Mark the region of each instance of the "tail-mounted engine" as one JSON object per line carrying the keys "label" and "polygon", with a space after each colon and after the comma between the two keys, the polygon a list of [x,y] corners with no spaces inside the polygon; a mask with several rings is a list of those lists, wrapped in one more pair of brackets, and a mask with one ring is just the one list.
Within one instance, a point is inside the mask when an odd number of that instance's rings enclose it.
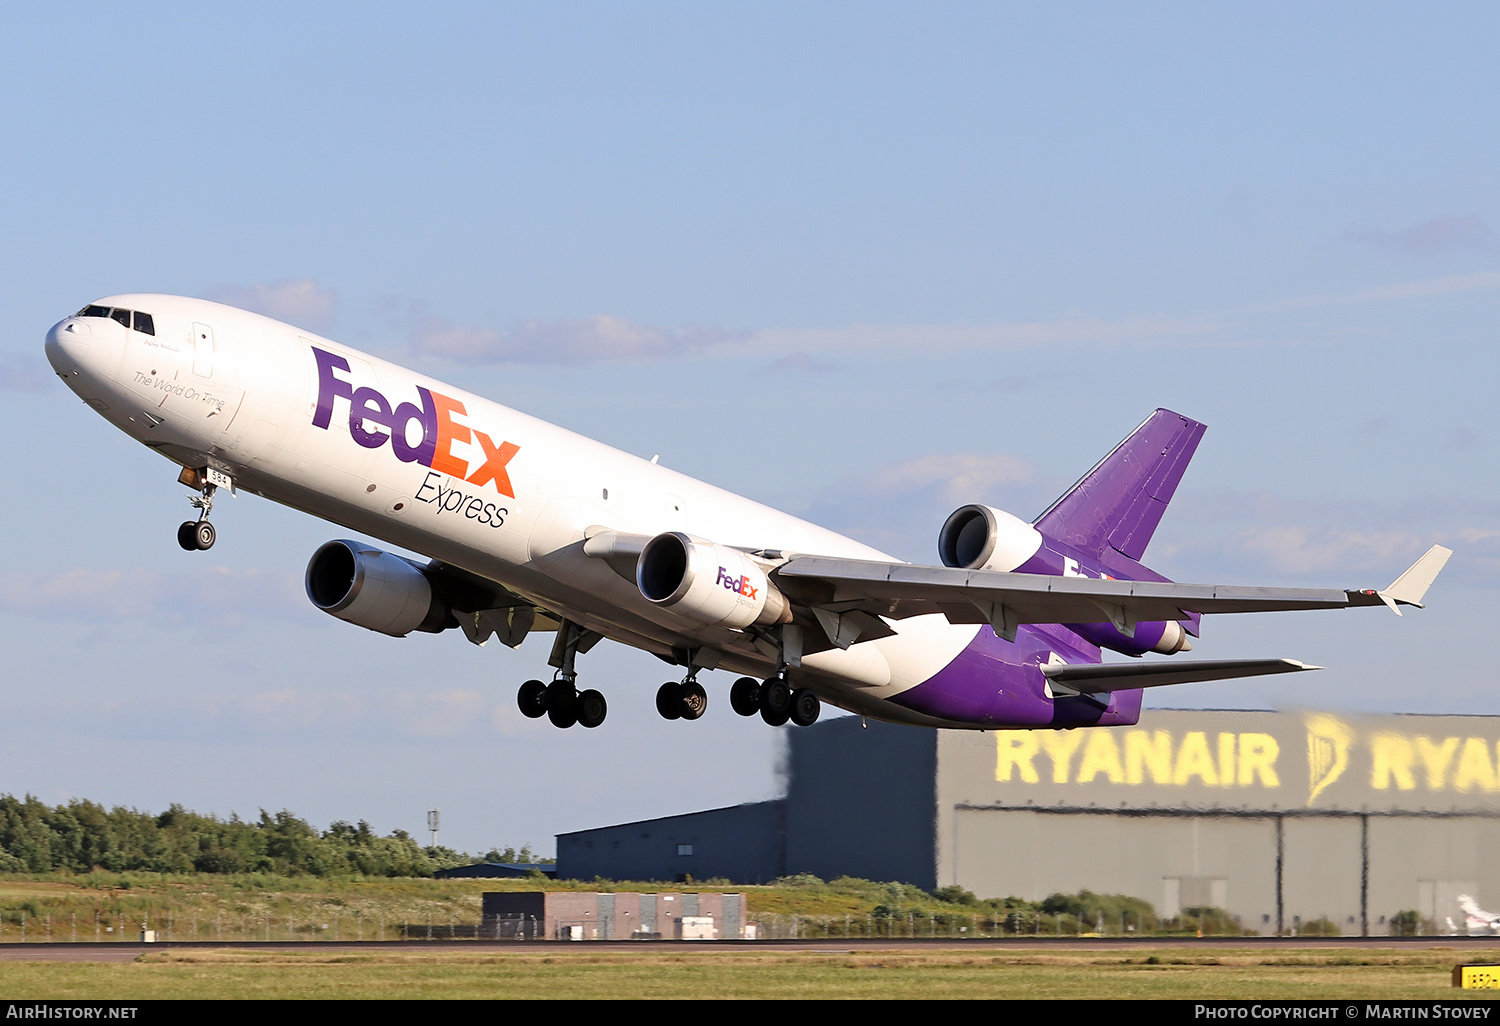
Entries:
{"label": "tail-mounted engine", "polygon": [[943,565],[956,568],[1013,571],[1020,567],[1041,549],[1043,537],[1034,527],[1005,511],[982,505],[973,504],[962,507],[950,515],[939,532],[938,551]]}
{"label": "tail-mounted engine", "polygon": [[654,537],[643,547],[636,567],[636,581],[641,594],[656,605],[711,626],[737,628],[791,621],[791,609],[782,593],[769,581],[766,570],[746,553],[679,532],[667,532]]}
{"label": "tail-mounted engine", "polygon": [[[1035,527],[1004,511],[973,503],[954,511],[939,532],[938,551],[943,565],[956,568],[1013,571],[1030,562],[1027,572],[1061,575],[1085,573],[1081,557],[1075,559],[1053,550]],[[1178,621],[1156,621],[1130,625],[1128,634],[1118,625],[1108,622],[1064,625],[1093,644],[1135,657],[1148,652],[1171,654],[1192,648],[1188,634]],[[1097,567],[1085,576],[1100,576],[1105,572]]]}
{"label": "tail-mounted engine", "polygon": [[306,569],[305,582],[308,598],[320,609],[336,617],[374,631],[400,637],[414,630],[437,632],[451,625],[450,609],[435,596],[433,586],[421,568],[407,560],[356,541],[336,540],[327,542],[314,553]]}

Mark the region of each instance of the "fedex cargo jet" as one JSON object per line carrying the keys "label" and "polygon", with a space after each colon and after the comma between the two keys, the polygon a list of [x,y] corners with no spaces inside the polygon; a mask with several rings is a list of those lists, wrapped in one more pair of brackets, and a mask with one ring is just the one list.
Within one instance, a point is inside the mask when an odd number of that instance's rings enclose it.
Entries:
{"label": "fedex cargo jet", "polygon": [[563,727],[601,725],[608,709],[601,692],[578,689],[577,657],[605,638],[643,649],[683,670],[656,692],[657,710],[668,719],[698,719],[708,706],[699,671],[722,668],[741,675],[728,692],[734,712],[776,725],[813,723],[823,702],[887,721],[951,728],[1059,728],[1136,723],[1145,687],[1314,669],[1292,659],[1100,661],[1103,649],[1129,657],[1187,652],[1204,614],[1419,604],[1450,552],[1436,545],[1386,589],[1333,590],[1174,584],[1140,562],[1205,428],[1180,414],[1158,409],[1032,523],[984,505],[965,505],[937,533],[941,566],[909,565],[845,537],[343,345],[266,317],[201,300],[145,293],[102,298],[53,326],[45,341],[48,360],[70,389],[117,427],[177,465],[198,516],[177,530],[184,550],[214,545],[213,503],[218,490],[248,491],[429,558],[420,563],[359,540],[332,540],[313,553],[304,578],[313,605],[352,624],[394,636],[458,628],[470,642],[518,646],[532,631],[555,631],[552,680],[529,679],[518,689],[521,711]]}

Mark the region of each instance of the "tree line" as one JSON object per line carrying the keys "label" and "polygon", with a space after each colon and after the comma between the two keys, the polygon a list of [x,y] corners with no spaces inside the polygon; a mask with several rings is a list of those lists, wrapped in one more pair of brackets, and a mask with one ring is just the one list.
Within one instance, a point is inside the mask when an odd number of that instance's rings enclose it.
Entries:
{"label": "tree line", "polygon": [[108,809],[97,803],[79,799],[52,807],[30,795],[21,798],[0,794],[0,873],[89,872],[95,870],[172,873],[273,873],[281,875],[431,877],[437,870],[489,861],[534,862],[530,848],[494,850],[477,857],[442,846],[424,846],[402,829],[379,837],[364,820],[354,824],[338,820],[323,832],[286,810],[271,814],[262,809],[257,820],[198,814],[175,803],[159,815],[120,806]]}

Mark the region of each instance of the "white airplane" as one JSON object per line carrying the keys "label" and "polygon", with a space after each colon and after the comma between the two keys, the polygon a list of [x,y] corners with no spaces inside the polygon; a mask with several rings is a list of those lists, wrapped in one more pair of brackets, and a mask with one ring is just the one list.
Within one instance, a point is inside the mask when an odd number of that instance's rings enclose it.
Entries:
{"label": "white airplane", "polygon": [[66,384],[111,423],[178,465],[199,516],[177,530],[183,549],[213,546],[212,502],[218,489],[246,490],[431,558],[422,564],[353,539],[329,541],[314,553],[306,571],[306,593],[317,607],[348,622],[393,636],[458,628],[474,644],[495,637],[514,648],[532,631],[555,631],[553,681],[529,680],[518,691],[520,709],[562,727],[603,723],[608,706],[597,689],[578,691],[575,659],[605,637],[651,652],[685,671],[657,692],[657,709],[666,719],[698,719],[708,705],[698,672],[721,667],[744,675],[729,689],[732,708],[775,725],[813,723],[823,701],[881,720],[952,728],[1063,727],[1137,723],[1143,687],[1313,669],[1292,659],[1101,663],[1101,647],[1132,656],[1187,651],[1204,613],[1418,604],[1450,553],[1436,545],[1386,590],[1232,588],[1171,583],[1139,562],[1205,427],[1159,409],[1031,525],[996,508],[968,504],[951,515],[938,534],[942,566],[907,565],[858,542],[340,344],[263,316],[196,299],[144,294],[102,298],[53,326],[45,341],[48,360]]}
{"label": "white airplane", "polygon": [[1458,904],[1465,917],[1465,927],[1467,935],[1483,935],[1489,933],[1500,933],[1500,915],[1488,912],[1480,908],[1474,898],[1466,894],[1457,895]]}

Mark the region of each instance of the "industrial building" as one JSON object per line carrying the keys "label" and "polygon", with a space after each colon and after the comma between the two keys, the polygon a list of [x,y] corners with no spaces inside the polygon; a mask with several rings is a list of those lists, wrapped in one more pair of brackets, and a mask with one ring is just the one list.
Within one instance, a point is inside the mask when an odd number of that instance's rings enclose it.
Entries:
{"label": "industrial building", "polygon": [[693,939],[700,940],[754,938],[754,926],[746,923],[743,895],[731,893],[662,891],[657,893],[540,891],[527,892],[486,892],[482,898],[483,930],[486,936],[517,939],[591,940]]}
{"label": "industrial building", "polygon": [[1165,918],[1203,904],[1227,909],[1250,931],[1286,934],[1325,918],[1345,934],[1384,935],[1396,912],[1415,910],[1431,933],[1464,932],[1460,896],[1469,895],[1481,906],[1500,908],[1500,717],[1354,716],[1307,712],[1151,711],[1139,726],[1051,731],[937,731],[843,718],[788,731],[790,777],[785,799],[558,835],[558,877],[765,882],[792,873],[904,881],[929,890],[954,883],[984,897],[1013,895],[1032,900],[1082,889],[1143,897]]}

